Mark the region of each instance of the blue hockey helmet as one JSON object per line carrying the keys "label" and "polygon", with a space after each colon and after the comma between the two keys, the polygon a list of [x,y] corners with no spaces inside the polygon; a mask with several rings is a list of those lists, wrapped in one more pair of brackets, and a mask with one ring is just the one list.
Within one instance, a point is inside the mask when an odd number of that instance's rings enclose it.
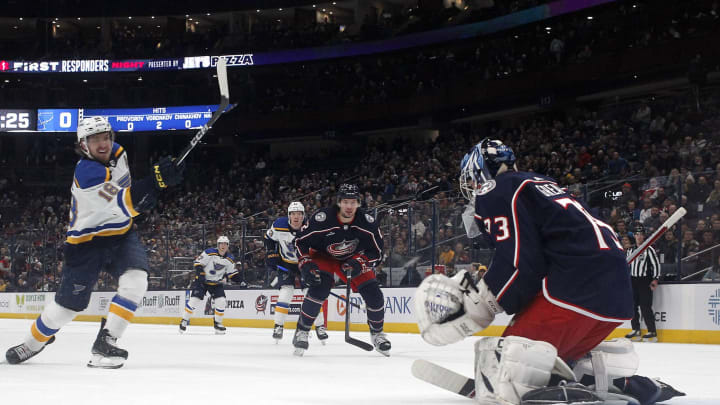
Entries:
{"label": "blue hockey helmet", "polygon": [[466,199],[472,200],[475,189],[480,185],[490,180],[495,177],[504,163],[509,168],[514,168],[516,158],[512,149],[498,140],[493,140],[486,138],[472,147],[470,151],[464,156],[461,162],[461,171],[459,180],[460,184],[460,191]]}

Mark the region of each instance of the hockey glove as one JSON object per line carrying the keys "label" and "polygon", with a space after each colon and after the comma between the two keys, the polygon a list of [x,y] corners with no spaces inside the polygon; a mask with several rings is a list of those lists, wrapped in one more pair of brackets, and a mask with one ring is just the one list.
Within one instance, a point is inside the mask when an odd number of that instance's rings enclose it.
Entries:
{"label": "hockey glove", "polygon": [[[204,271],[201,269],[199,270],[196,270],[196,279],[202,283],[205,283],[206,280]],[[197,267],[195,268],[197,269]]]}
{"label": "hockey glove", "polygon": [[146,177],[138,181],[133,181],[132,185],[130,188],[130,192],[133,208],[140,213],[149,211],[153,209],[157,202],[156,196],[157,192],[154,186],[154,178],[150,177]]}
{"label": "hockey glove", "polygon": [[320,270],[317,264],[307,257],[300,258],[298,263],[301,273],[302,280],[304,285],[308,287],[313,287],[317,286],[321,284]]}
{"label": "hockey glove", "polygon": [[266,265],[269,271],[274,271],[278,270],[279,258],[279,254],[274,252],[272,253],[267,254],[266,259]]}
{"label": "hockey glove", "polygon": [[155,181],[155,187],[159,190],[163,190],[169,187],[175,186],[181,183],[183,179],[183,174],[185,167],[184,161],[179,167],[175,165],[174,160],[169,157],[164,157],[158,162],[152,165],[151,172],[152,170],[152,175]]}
{"label": "hockey glove", "polygon": [[464,338],[488,327],[494,319],[494,315],[504,311],[482,279],[475,287],[470,276],[465,270],[461,270],[452,279],[438,273],[425,278],[418,288],[415,295],[415,311],[421,336],[428,343],[439,346],[458,342]]}
{"label": "hockey glove", "polygon": [[344,262],[342,268],[346,275],[350,276],[351,278],[355,278],[368,271],[371,271],[372,267],[370,265],[367,257],[361,254],[357,254],[352,257]]}
{"label": "hockey glove", "polygon": [[238,271],[235,272],[228,275],[228,279],[235,283],[242,283],[243,281],[241,273]]}

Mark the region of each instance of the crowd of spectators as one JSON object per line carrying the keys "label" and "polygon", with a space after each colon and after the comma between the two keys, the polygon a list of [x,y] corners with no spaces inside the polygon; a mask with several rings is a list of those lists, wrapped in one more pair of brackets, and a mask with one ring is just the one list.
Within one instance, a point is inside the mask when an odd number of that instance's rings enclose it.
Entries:
{"label": "crowd of spectators", "polygon": [[454,2],[444,9],[386,3],[379,14],[366,14],[357,18],[342,12],[338,14],[323,13],[324,18],[302,18],[306,13],[299,11],[293,15],[292,9],[288,9],[285,16],[280,18],[269,10],[237,12],[234,17],[217,15],[200,23],[197,18],[178,16],[167,16],[166,27],[129,20],[126,16],[111,19],[104,29],[109,31],[109,41],[104,40],[105,33],[90,23],[81,24],[75,21],[63,21],[62,26],[52,30],[55,34],[46,36],[47,43],[36,39],[40,36],[33,30],[26,31],[32,39],[26,48],[16,46],[17,42],[0,43],[0,51],[6,58],[43,59],[102,58],[112,59],[165,58],[211,54],[230,54],[250,50],[254,52],[312,47],[391,38],[405,34],[441,28],[447,26],[477,22],[501,16],[546,3],[551,0],[515,0],[484,3],[469,2],[466,6]]}
{"label": "crowd of spectators", "polygon": [[[461,76],[478,80],[503,79],[531,72],[554,71],[573,64],[592,63],[594,57],[651,47],[675,41],[706,36],[718,29],[718,1],[674,2],[667,7],[656,7],[640,2],[619,2],[592,12],[570,14],[484,37],[393,53],[315,62],[238,68],[230,70],[230,81],[236,94],[244,94],[238,110],[251,114],[290,111],[311,111],[346,106],[375,105],[391,100],[411,99],[419,95],[439,94]],[[215,101],[214,85],[198,86],[206,75],[201,72],[183,72],[175,75],[153,76],[150,80],[138,81],[137,74],[114,75],[112,79],[99,77],[90,79],[92,83],[76,86],[64,78],[50,75],[38,80],[0,83],[10,101],[59,106],[117,106],[198,104],[198,100]],[[690,60],[663,62],[664,68],[687,69]],[[243,53],[252,48],[218,49],[219,54]],[[73,86],[73,92],[61,91],[68,86]],[[717,61],[704,61],[712,66]]]}
{"label": "crowd of spectators", "polygon": [[[156,209],[140,217],[136,223],[151,258],[151,288],[186,288],[190,280],[189,270],[192,258],[223,234],[231,239],[233,253],[240,257],[247,285],[267,285],[262,242],[263,231],[274,218],[284,214],[289,200],[301,200],[309,212],[332,203],[334,190],[341,181],[353,181],[361,186],[366,206],[378,215],[385,238],[387,255],[380,272],[387,285],[413,285],[420,281],[431,262],[443,266],[438,269],[451,273],[460,265],[487,261],[482,243],[466,240],[460,218],[463,202],[458,196],[456,181],[458,163],[469,146],[487,136],[503,140],[516,150],[520,169],[551,175],[592,208],[595,214],[612,225],[626,243],[638,222],[651,232],[681,205],[689,211],[678,232],[670,232],[655,246],[664,265],[676,264],[679,257],[688,257],[683,275],[719,263],[714,248],[720,241],[720,92],[710,87],[702,93],[702,112],[697,112],[691,97],[645,98],[592,110],[539,115],[491,126],[457,125],[443,131],[432,141],[398,139],[368,143],[360,153],[355,145],[343,144],[336,150],[323,151],[326,165],[321,168],[300,156],[270,156],[265,153],[233,153],[225,160],[200,156],[181,189],[162,197]],[[61,275],[62,246],[68,209],[67,189],[58,184],[55,189],[37,190],[4,180],[0,185],[0,290],[54,290]],[[99,288],[111,286],[109,279],[102,279]]]}

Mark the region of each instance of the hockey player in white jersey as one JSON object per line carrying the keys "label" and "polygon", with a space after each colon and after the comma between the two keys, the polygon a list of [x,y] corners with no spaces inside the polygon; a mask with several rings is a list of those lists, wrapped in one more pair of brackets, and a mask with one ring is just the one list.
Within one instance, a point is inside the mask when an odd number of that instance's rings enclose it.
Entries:
{"label": "hockey player in white jersey", "polygon": [[235,266],[235,259],[229,252],[229,240],[227,236],[220,236],[217,240],[217,247],[207,249],[195,259],[194,266],[196,273],[196,277],[193,283],[191,296],[186,303],[179,329],[180,333],[184,333],[195,310],[204,299],[208,291],[214,304],[214,328],[216,334],[225,334],[226,329],[223,325],[223,317],[227,302],[224,290],[223,281],[225,277],[237,282],[241,282],[240,273]]}
{"label": "hockey player in white jersey", "polygon": [[[290,310],[290,305],[296,285],[300,286],[300,275],[297,265],[297,256],[294,242],[296,234],[304,224],[305,210],[301,202],[295,201],[288,204],[288,216],[276,219],[266,233],[265,237],[266,253],[266,263],[269,272],[277,272],[277,285],[279,289],[278,299],[275,308],[275,324],[273,330],[273,338],[278,342],[283,338],[284,324]],[[324,344],[328,336],[325,325],[325,319],[321,311],[314,324],[318,339]]]}
{"label": "hockey player in white jersey", "polygon": [[54,299],[34,322],[24,342],[6,351],[7,363],[18,364],[34,356],[55,340],[55,334],[66,324],[87,307],[99,274],[103,270],[118,278],[118,290],[110,305],[107,319],[102,320],[100,330],[92,347],[89,367],[110,368],[121,368],[129,352],[116,346],[116,342],[123,334],[146,291],[149,265],[146,252],[132,226],[134,217],[153,208],[156,202],[157,193],[182,182],[183,167],[178,168],[170,158],[164,158],[152,166],[151,175],[138,181],[131,181],[127,154],[123,147],[114,142],[114,133],[108,121],[103,117],[83,118],[78,125],[76,151],[81,157],[76,166],[71,190],[72,196],[69,223],[64,250],[62,280]]}

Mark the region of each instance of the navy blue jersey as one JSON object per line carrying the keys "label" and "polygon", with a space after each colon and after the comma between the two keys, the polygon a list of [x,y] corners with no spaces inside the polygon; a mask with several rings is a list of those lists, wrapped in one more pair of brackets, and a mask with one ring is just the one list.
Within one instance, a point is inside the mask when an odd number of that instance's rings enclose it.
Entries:
{"label": "navy blue jersey", "polygon": [[369,263],[373,264],[382,259],[383,241],[374,218],[359,207],[352,222],[343,225],[338,218],[338,209],[334,206],[319,210],[310,217],[308,222],[297,235],[295,242],[299,256],[307,256],[313,253],[320,253],[341,261],[346,260],[359,253],[367,257]]}
{"label": "navy blue jersey", "polygon": [[540,291],[551,303],[596,319],[607,321],[620,321],[632,318],[633,312],[632,291],[629,270],[623,249],[611,227],[591,215],[585,206],[556,184],[553,179],[533,173],[519,172],[505,172],[480,187],[475,200],[475,217],[483,231],[497,250],[484,280],[508,315],[520,312]]}

